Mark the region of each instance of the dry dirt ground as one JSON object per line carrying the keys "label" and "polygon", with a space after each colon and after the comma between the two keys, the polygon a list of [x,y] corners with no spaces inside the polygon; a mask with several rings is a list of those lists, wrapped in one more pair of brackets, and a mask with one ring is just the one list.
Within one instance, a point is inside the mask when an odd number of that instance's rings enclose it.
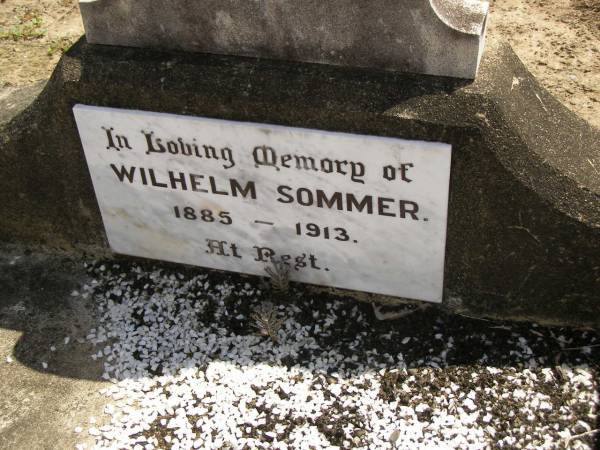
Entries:
{"label": "dry dirt ground", "polygon": [[489,33],[506,38],[528,68],[548,90],[570,109],[600,129],[600,0],[492,0]]}
{"label": "dry dirt ground", "polygon": [[[491,0],[491,11],[489,33],[509,40],[520,57],[543,85],[573,111],[600,129],[600,0]],[[61,53],[84,32],[76,0],[0,0],[0,88],[23,86],[48,78]]]}

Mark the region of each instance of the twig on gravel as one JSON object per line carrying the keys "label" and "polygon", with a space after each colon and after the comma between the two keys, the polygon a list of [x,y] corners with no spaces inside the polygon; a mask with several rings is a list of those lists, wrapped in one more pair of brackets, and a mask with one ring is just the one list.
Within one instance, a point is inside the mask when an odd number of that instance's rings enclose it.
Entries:
{"label": "twig on gravel", "polygon": [[600,347],[600,344],[589,344],[591,345],[587,345],[578,347],[574,347],[564,348],[560,350],[566,351],[583,350],[581,349],[587,348]]}
{"label": "twig on gravel", "polygon": [[382,321],[385,320],[395,320],[409,315],[417,311],[425,309],[428,305],[420,305],[413,309],[405,309],[401,311],[393,311],[386,313],[381,311],[381,306],[374,304],[372,304],[374,314],[377,319]]}
{"label": "twig on gravel", "polygon": [[463,317],[465,317],[469,319],[481,321],[492,322],[492,320],[486,319],[484,318],[471,316],[466,314],[457,312],[453,312],[453,313]]}
{"label": "twig on gravel", "polygon": [[571,436],[567,438],[566,439],[566,443],[567,447],[569,445],[571,441],[583,438],[584,437],[592,436],[598,432],[600,431],[600,429],[594,429],[575,435]]}
{"label": "twig on gravel", "polygon": [[550,329],[549,333],[551,337],[555,340],[560,347],[561,348],[561,352],[565,348],[564,345],[572,342],[572,340],[571,340],[568,342],[563,339],[560,339],[563,337],[557,337],[555,333],[551,330]]}

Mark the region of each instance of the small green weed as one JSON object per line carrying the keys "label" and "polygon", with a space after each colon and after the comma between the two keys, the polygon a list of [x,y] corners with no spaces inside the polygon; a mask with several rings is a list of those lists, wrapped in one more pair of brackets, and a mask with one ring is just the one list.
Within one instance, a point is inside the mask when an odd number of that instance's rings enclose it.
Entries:
{"label": "small green weed", "polygon": [[0,29],[0,40],[11,40],[15,41],[28,40],[33,40],[41,38],[48,32],[42,28],[43,20],[41,17],[37,16],[28,20],[21,24],[13,26],[7,29]]}
{"label": "small green weed", "polygon": [[272,302],[262,302],[251,316],[254,326],[262,336],[270,337],[273,343],[278,344],[278,333],[284,323],[284,319],[279,316],[277,307]]}
{"label": "small green weed", "polygon": [[73,39],[66,37],[60,37],[51,41],[48,50],[48,56],[53,56],[56,52],[62,54],[71,47],[73,43]]}
{"label": "small green weed", "polygon": [[283,297],[289,292],[289,285],[290,267],[288,263],[281,259],[275,257],[271,259],[270,265],[265,268],[265,272],[270,276],[270,284],[272,292],[276,297]]}

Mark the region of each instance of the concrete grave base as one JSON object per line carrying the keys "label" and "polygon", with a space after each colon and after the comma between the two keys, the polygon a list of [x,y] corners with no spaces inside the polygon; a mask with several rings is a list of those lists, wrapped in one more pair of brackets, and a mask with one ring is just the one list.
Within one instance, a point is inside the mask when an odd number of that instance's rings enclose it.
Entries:
{"label": "concrete grave base", "polygon": [[475,81],[235,57],[163,52],[91,45],[82,40],[63,56],[49,83],[28,107],[35,90],[0,99],[0,239],[108,255],[103,228],[71,108],[76,103],[238,120],[451,143],[453,150],[446,261],[444,306],[473,316],[539,320],[543,322],[600,326],[600,133],[562,106],[537,83],[506,44],[490,42]]}

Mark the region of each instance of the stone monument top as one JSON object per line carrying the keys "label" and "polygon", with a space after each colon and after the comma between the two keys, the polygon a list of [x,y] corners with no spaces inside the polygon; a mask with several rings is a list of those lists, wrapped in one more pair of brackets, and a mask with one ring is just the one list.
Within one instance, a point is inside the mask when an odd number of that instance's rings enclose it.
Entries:
{"label": "stone monument top", "polygon": [[471,79],[475,77],[483,50],[488,7],[488,2],[479,0],[259,0],[241,2],[237,0],[205,0],[193,2],[185,0],[79,0],[88,43],[255,57],[400,71]]}

